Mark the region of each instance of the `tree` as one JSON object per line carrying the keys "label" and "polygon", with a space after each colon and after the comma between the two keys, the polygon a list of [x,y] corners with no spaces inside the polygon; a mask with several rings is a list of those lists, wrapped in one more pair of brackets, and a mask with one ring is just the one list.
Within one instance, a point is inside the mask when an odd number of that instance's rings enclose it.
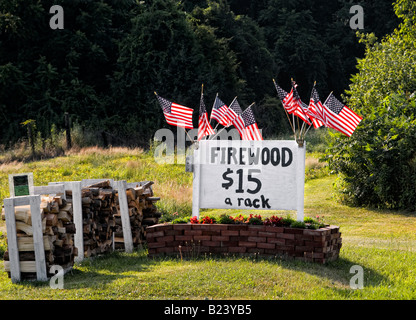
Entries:
{"label": "tree", "polygon": [[[122,43],[118,63],[118,70],[115,74],[113,82],[114,98],[117,104],[115,110],[119,116],[124,117],[130,122],[136,123],[137,135],[147,142],[154,133],[154,128],[158,128],[165,124],[162,113],[153,93],[155,91],[162,96],[179,103],[198,110],[201,86],[202,82],[205,88],[204,93],[214,101],[215,95],[220,90],[230,96],[230,92],[235,92],[239,84],[236,75],[236,65],[234,53],[229,50],[226,41],[217,38],[212,29],[187,15],[176,1],[164,0],[158,0],[148,4],[142,4],[137,15],[133,18],[133,28],[131,32]],[[194,112],[195,123],[199,112]]]}
{"label": "tree", "polygon": [[400,0],[395,3],[395,9],[398,16],[404,19],[399,28],[378,43],[373,34],[362,36],[360,40],[366,44],[365,57],[358,62],[358,73],[353,76],[347,99],[349,107],[361,114],[364,118],[351,138],[341,138],[338,134],[334,136],[327,158],[331,167],[342,175],[343,179],[341,190],[346,199],[354,204],[415,210],[416,198],[414,191],[416,187],[416,143],[414,137],[416,133],[415,104],[416,78],[416,48],[415,44],[416,36],[415,11],[411,11],[414,5],[412,1]]}

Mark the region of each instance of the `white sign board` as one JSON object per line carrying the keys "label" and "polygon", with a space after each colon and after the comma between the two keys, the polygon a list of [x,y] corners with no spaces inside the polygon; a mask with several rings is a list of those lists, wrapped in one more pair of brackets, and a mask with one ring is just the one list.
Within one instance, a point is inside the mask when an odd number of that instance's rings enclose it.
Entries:
{"label": "white sign board", "polygon": [[297,210],[297,219],[303,221],[304,175],[305,165],[305,145],[301,147],[294,141],[273,140],[257,141],[225,140],[203,140],[199,142],[199,147],[194,153],[193,216],[199,216],[199,209],[203,208],[263,210]]}

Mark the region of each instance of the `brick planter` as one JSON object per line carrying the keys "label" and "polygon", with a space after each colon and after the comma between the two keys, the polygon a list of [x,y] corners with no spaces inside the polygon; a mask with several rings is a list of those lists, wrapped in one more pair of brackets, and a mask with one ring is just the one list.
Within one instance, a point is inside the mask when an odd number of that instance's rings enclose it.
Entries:
{"label": "brick planter", "polygon": [[159,224],[146,228],[146,238],[148,246],[148,256],[153,257],[164,255],[172,255],[186,257],[196,257],[202,254],[243,255],[254,255],[297,259],[311,262],[324,263],[337,259],[342,245],[341,233],[338,226],[330,226],[314,230],[308,229],[239,224],[235,225],[231,224]]}

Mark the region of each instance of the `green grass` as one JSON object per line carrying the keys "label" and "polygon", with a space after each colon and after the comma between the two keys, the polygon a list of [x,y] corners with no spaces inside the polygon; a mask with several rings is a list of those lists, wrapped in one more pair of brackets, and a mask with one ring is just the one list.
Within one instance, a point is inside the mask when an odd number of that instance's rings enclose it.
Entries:
{"label": "green grass", "polygon": [[[277,259],[256,259],[252,257],[218,257],[203,255],[195,259],[182,260],[174,258],[147,259],[146,250],[136,251],[131,254],[116,252],[106,256],[85,260],[64,277],[64,289],[51,289],[48,283],[30,282],[12,284],[0,262],[0,299],[238,299],[416,299],[416,217],[415,213],[376,210],[351,207],[338,203],[334,198],[332,185],[337,177],[328,175],[323,164],[317,165],[310,154],[306,171],[316,165],[316,174],[307,178],[305,189],[305,216],[324,216],[325,222],[341,226],[343,244],[339,260],[324,265],[295,261],[285,261]],[[75,180],[86,178],[102,178],[125,179],[129,181],[152,180],[156,182],[154,188],[155,194],[162,197],[161,210],[172,213],[178,211],[189,213],[192,193],[192,175],[184,171],[184,165],[158,165],[154,163],[152,156],[139,150],[116,149],[104,151],[93,148],[63,157],[24,164],[17,163],[0,166],[0,198],[8,197],[7,178],[8,173],[33,171],[36,184],[41,185],[50,181]],[[364,270],[364,289],[358,290],[350,289],[350,268],[354,265],[360,265]],[[220,215],[224,210],[205,210],[207,214]],[[0,235],[0,250],[5,249],[5,238]],[[252,211],[267,216],[276,212]],[[0,221],[0,227],[5,235],[4,221]],[[240,211],[229,210],[232,215]],[[278,212],[283,216],[287,212]]]}

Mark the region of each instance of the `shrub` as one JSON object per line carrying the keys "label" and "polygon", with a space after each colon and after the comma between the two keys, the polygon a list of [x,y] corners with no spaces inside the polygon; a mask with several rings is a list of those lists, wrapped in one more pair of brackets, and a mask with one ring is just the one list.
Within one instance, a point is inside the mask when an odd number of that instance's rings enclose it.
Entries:
{"label": "shrub", "polygon": [[192,217],[179,217],[181,218],[177,218],[172,221],[172,224],[185,223],[186,223],[190,222],[191,218]]}
{"label": "shrub", "polygon": [[224,215],[222,215],[218,218],[217,222],[221,224],[234,224],[235,222],[233,217],[228,215],[222,214]]}
{"label": "shrub", "polygon": [[306,228],[306,226],[305,222],[301,221],[293,221],[290,225],[291,228]]}
{"label": "shrub", "polygon": [[348,91],[347,103],[350,108],[364,117],[351,137],[347,138],[338,133],[334,134],[330,147],[325,153],[330,169],[340,174],[341,180],[336,185],[340,194],[340,199],[350,204],[393,209],[416,210],[416,136],[415,100],[416,78],[415,68],[416,60],[416,21],[414,11],[414,1],[400,0],[394,5],[397,16],[403,19],[403,23],[390,35],[377,42],[373,34],[362,36],[360,41],[366,43],[366,53],[364,58],[358,61],[358,73],[352,77],[352,82]]}
{"label": "shrub", "polygon": [[261,225],[263,224],[262,217],[260,215],[256,215],[250,214],[251,215],[247,218],[246,223],[254,225]]}
{"label": "shrub", "polygon": [[203,224],[212,224],[216,223],[216,219],[215,217],[205,216],[200,219],[200,223]]}
{"label": "shrub", "polygon": [[283,219],[282,217],[278,217],[273,215],[269,218],[266,218],[263,223],[264,225],[271,226],[283,226]]}

